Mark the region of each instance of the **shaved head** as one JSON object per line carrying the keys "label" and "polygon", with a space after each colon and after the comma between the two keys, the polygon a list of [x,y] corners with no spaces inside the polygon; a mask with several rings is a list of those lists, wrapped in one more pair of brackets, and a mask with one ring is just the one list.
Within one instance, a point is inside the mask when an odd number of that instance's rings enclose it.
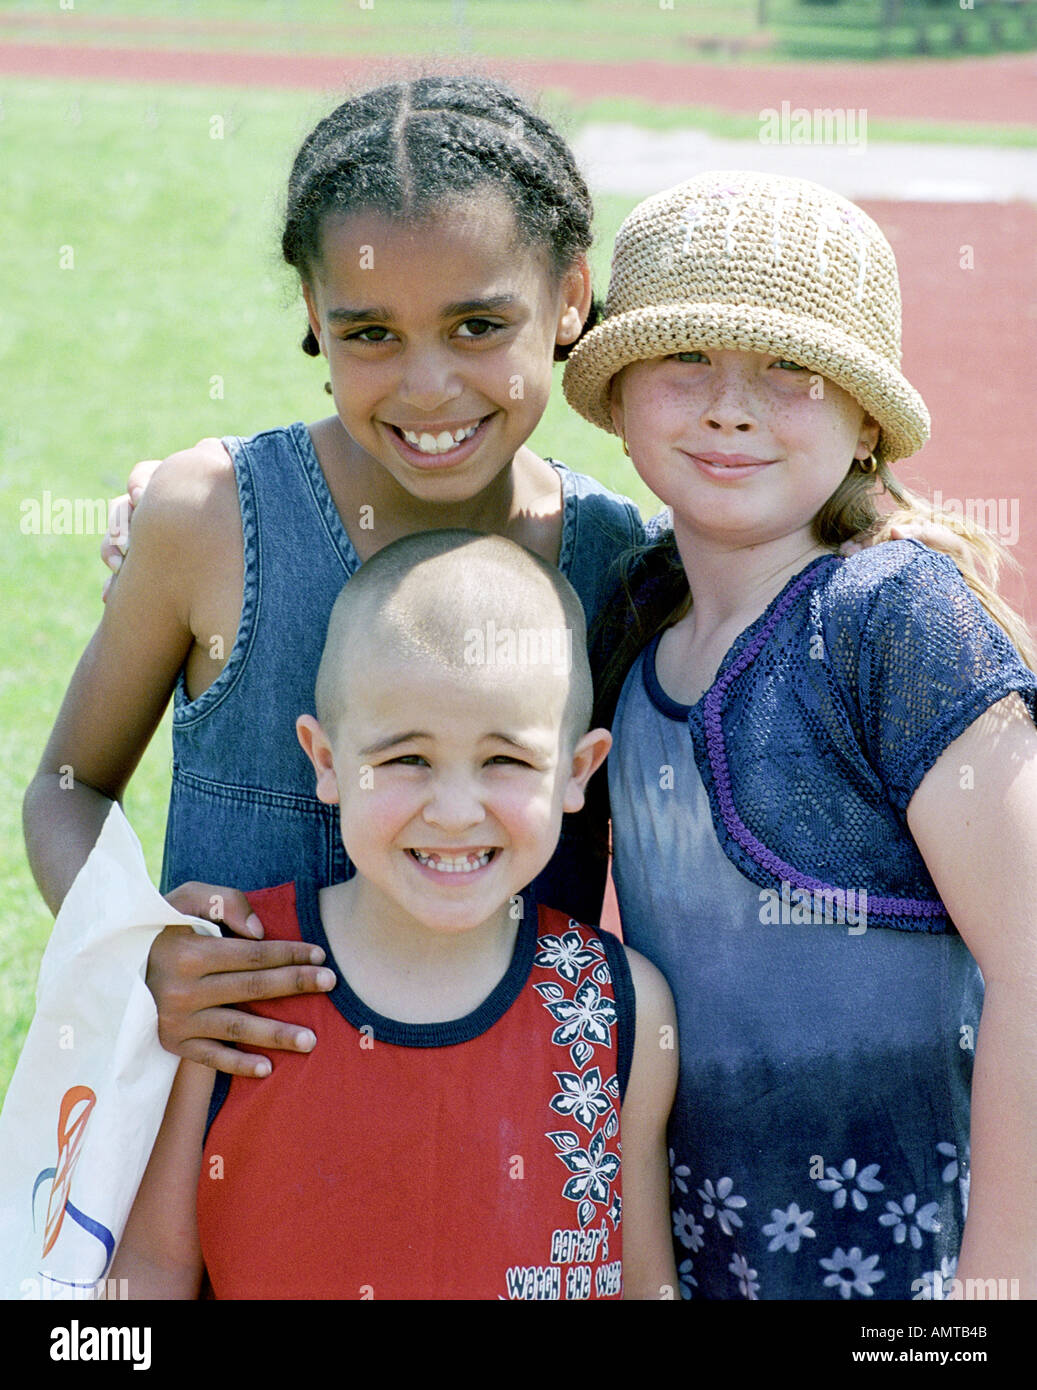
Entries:
{"label": "shaved head", "polygon": [[364,679],[365,660],[375,656],[424,661],[449,672],[490,681],[509,668],[527,668],[531,682],[550,677],[568,682],[562,740],[571,748],[589,727],[593,691],[586,649],[585,616],[578,595],[557,569],[507,538],[457,529],[418,533],[397,541],[376,553],[346,584],[333,607],[316,687],[316,714],[326,731],[335,728],[345,706],[351,681]]}

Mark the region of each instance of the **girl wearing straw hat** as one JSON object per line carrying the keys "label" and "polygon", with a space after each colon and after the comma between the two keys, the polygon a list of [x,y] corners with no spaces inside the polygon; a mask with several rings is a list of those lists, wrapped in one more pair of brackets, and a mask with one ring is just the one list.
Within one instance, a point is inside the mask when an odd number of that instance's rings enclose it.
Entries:
{"label": "girl wearing straw hat", "polygon": [[966,583],[953,563],[910,539],[843,556],[837,547],[877,517],[876,497],[888,491],[910,516],[926,509],[896,483],[888,465],[920,449],[930,428],[925,404],[900,372],[900,297],[894,255],[878,227],[850,202],[805,181],[738,172],[700,176],[640,204],[619,232],[605,317],[574,350],[564,375],[568,401],[591,422],[621,435],[641,476],[672,511],[673,534],[633,564],[606,643],[620,637],[601,701],[616,706],[610,771],[615,875],[626,940],[662,968],[678,1001],[682,1069],[671,1129],[674,1234],[685,1297],[848,1298],[1037,1297],[1037,934],[1031,916],[1037,892],[1037,680],[1016,651],[1030,652],[1024,628],[983,582],[993,543],[971,531]]}

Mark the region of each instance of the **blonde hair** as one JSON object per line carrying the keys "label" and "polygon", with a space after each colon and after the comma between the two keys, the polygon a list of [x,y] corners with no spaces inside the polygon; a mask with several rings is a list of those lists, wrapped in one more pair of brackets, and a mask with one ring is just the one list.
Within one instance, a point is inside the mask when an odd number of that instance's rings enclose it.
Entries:
{"label": "blonde hair", "polygon": [[[889,540],[891,529],[921,523],[937,523],[959,536],[965,543],[950,554],[963,578],[990,617],[1003,629],[1028,667],[1037,670],[1037,649],[1025,620],[998,592],[997,585],[1002,566],[1019,571],[1019,565],[997,538],[984,527],[938,509],[931,502],[905,488],[885,462],[879,462],[874,472],[867,472],[856,460],[839,486],[814,518],[813,531],[818,544],[835,549],[864,532],[874,541]],[[877,501],[884,492],[898,505],[890,511],[881,511]]]}
{"label": "blonde hair", "polygon": [[[1027,666],[1037,670],[1037,649],[1025,621],[996,591],[1002,565],[1018,571],[1020,566],[989,530],[937,509],[930,502],[907,489],[883,462],[871,473],[855,460],[843,480],[812,521],[814,538],[821,545],[836,551],[845,542],[865,534],[874,543],[890,539],[893,528],[928,523],[943,525],[964,543],[948,554],[988,615],[1006,634]],[[595,667],[600,673],[593,723],[610,726],[624,678],[639,653],[661,632],[685,618],[694,602],[672,532],[649,545],[633,546],[618,559],[618,583],[612,602],[600,613],[590,637]],[[880,511],[879,499],[887,493],[897,505],[893,510]]]}

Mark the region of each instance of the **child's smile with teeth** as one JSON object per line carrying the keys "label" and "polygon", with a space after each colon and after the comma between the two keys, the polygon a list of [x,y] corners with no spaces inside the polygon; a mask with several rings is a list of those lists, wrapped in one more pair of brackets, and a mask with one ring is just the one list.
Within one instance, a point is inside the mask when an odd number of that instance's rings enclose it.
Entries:
{"label": "child's smile with teeth", "polygon": [[434,433],[427,431],[418,432],[400,427],[394,427],[406,442],[423,453],[436,454],[447,452],[473,436],[482,421],[477,421],[470,426],[449,430],[444,430]]}
{"label": "child's smile with teeth", "polygon": [[[339,804],[342,841],[357,871],[350,892],[351,911],[368,913],[386,930],[456,935],[478,927],[512,925],[510,902],[544,869],[556,846],[563,813],[583,805],[583,783],[608,749],[602,732],[578,737],[564,729],[569,702],[569,674],[546,667],[528,670],[515,663],[468,664],[463,660],[465,628],[442,623],[439,611],[449,604],[450,584],[474,583],[452,571],[448,581],[417,566],[384,605],[420,604],[420,618],[410,630],[423,646],[409,651],[415,637],[402,637],[381,614],[366,616],[349,633],[350,664],[337,699],[341,711],[330,739],[309,715],[299,720],[318,775],[318,797]],[[560,607],[546,614],[553,623],[565,619]],[[423,648],[439,642],[442,655],[427,654]]]}
{"label": "child's smile with teeth", "polygon": [[447,855],[439,851],[424,851],[414,848],[408,852],[424,866],[443,873],[470,873],[487,865],[496,853],[496,849],[490,848],[479,851],[470,850],[456,855]]}
{"label": "child's smile with teeth", "polygon": [[[384,475],[423,502],[469,503],[501,480],[543,415],[551,388],[553,349],[576,338],[591,291],[582,259],[560,277],[541,250],[528,249],[508,198],[491,189],[474,198],[454,199],[416,223],[371,210],[328,219],[321,230],[321,255],[304,286],[312,330],[326,358],[337,415],[345,433],[351,478],[366,473],[364,502],[396,494]],[[544,468],[536,468],[538,494],[556,479]],[[523,484],[535,464],[523,457],[518,477]],[[356,253],[365,246],[373,249],[371,265]]]}

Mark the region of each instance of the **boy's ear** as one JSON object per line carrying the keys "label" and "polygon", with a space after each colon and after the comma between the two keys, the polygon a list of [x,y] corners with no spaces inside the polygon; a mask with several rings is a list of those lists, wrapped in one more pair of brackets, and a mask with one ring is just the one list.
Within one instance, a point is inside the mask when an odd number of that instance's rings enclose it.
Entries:
{"label": "boy's ear", "polygon": [[322,327],[312,291],[309,285],[304,282],[302,286],[310,327],[318,343],[322,354],[326,356]]}
{"label": "boy's ear", "polygon": [[316,794],[319,800],[328,804],[337,804],[340,798],[330,742],[316,718],[310,715],[302,715],[296,721],[296,731],[300,744],[313,766],[316,774]]}
{"label": "boy's ear", "polygon": [[578,339],[591,308],[592,296],[591,272],[586,257],[581,254],[563,277],[562,294],[562,305],[555,342],[562,345],[574,343]]}
{"label": "boy's ear", "polygon": [[602,727],[591,730],[578,741],[572,755],[572,769],[563,804],[563,810],[568,813],[578,812],[584,807],[586,786],[594,772],[604,763],[612,743],[611,734]]}

